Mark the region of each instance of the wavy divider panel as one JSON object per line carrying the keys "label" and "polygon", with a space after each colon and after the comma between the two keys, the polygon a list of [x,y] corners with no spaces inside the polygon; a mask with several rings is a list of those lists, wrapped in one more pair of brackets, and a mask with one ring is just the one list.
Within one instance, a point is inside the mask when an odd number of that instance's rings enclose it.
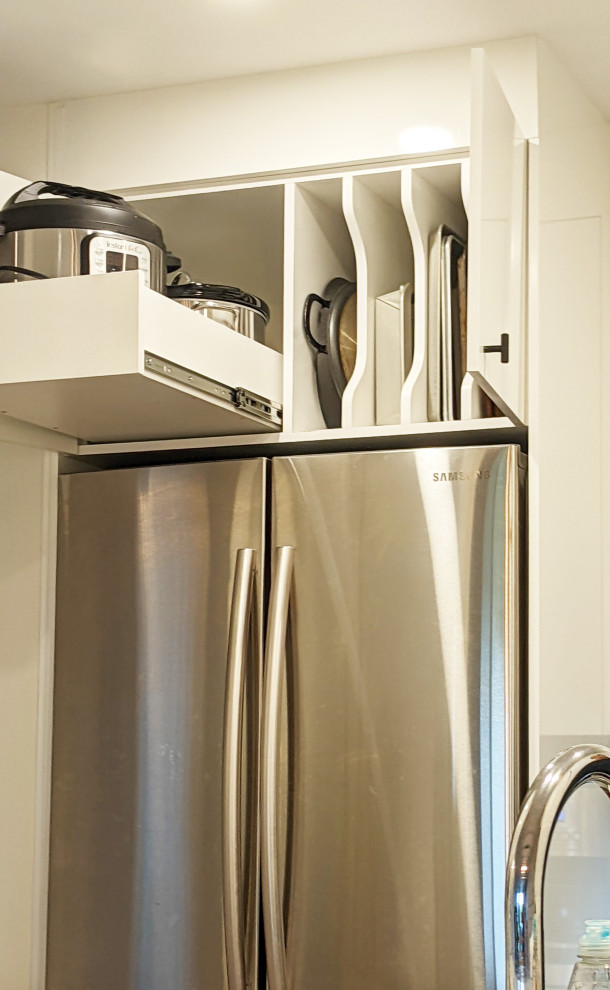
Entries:
{"label": "wavy divider panel", "polygon": [[352,243],[342,209],[342,181],[340,177],[287,184],[286,189],[285,216],[285,263],[284,278],[285,324],[284,431],[299,432],[324,429],[325,425],[318,399],[313,350],[304,337],[302,318],[305,299],[312,292],[321,295],[331,278],[342,277],[353,281],[356,276],[356,265]]}
{"label": "wavy divider panel", "polygon": [[445,164],[413,167],[402,172],[402,203],[413,246],[415,272],[414,281],[414,342],[412,366],[403,387],[401,405],[401,417],[404,424],[428,421],[428,335],[429,331],[428,306],[430,287],[429,257],[430,239],[441,225],[446,225],[462,237],[467,237],[468,224],[462,198],[461,174],[463,162],[458,161]]}
{"label": "wavy divider panel", "polygon": [[[461,418],[467,420],[481,418],[484,414],[484,408],[485,394],[471,373],[467,371],[464,376],[461,391]],[[464,161],[462,165],[461,180],[461,194],[468,221],[470,224],[470,161]]]}
{"label": "wavy divider panel", "polygon": [[342,425],[347,428],[375,424],[375,302],[378,297],[397,290],[401,285],[413,281],[413,255],[411,242],[401,205],[401,171],[384,171],[376,173],[346,176],[343,181],[343,209],[353,243],[356,260],[357,302],[357,355],[354,371],[343,395]]}

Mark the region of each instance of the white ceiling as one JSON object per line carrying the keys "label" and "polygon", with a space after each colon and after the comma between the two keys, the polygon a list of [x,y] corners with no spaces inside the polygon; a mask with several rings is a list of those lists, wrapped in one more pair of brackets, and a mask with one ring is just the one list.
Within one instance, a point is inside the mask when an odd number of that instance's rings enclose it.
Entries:
{"label": "white ceiling", "polygon": [[547,41],[610,120],[610,3],[606,0],[438,0],[0,0],[0,103],[11,104],[58,100],[156,87],[271,70],[537,34]]}

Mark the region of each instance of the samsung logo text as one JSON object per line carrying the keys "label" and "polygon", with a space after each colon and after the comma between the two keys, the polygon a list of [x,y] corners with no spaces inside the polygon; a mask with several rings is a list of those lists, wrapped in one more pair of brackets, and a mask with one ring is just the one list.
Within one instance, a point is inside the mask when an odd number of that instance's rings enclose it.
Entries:
{"label": "samsung logo text", "polygon": [[488,480],[490,477],[490,471],[486,469],[484,470],[477,470],[473,475],[462,471],[448,472],[433,472],[433,482],[453,482],[479,480]]}

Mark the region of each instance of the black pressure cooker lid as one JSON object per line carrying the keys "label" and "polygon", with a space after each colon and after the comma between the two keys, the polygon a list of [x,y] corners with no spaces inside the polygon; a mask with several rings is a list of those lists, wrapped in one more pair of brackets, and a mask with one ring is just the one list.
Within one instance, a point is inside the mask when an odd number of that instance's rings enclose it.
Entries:
{"label": "black pressure cooker lid", "polygon": [[167,295],[174,299],[197,299],[209,301],[220,301],[243,306],[253,310],[262,316],[267,324],[270,314],[269,306],[260,298],[243,291],[236,287],[192,282],[184,284],[171,285],[167,287]]}
{"label": "black pressure cooker lid", "polygon": [[66,228],[104,231],[145,241],[165,250],[162,232],[158,225],[137,211],[120,196],[52,181],[38,180],[14,194],[5,204],[0,213],[0,235],[10,232],[46,228]]}

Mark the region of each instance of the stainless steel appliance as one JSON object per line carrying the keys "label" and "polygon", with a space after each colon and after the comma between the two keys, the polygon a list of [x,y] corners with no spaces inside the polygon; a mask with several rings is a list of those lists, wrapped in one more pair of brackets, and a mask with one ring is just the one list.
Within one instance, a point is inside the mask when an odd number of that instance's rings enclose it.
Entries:
{"label": "stainless steel appliance", "polygon": [[265,343],[265,329],[269,320],[270,312],[268,305],[261,299],[232,286],[208,284],[188,281],[184,283],[174,283],[167,287],[167,294],[182,305],[260,343]]}
{"label": "stainless steel appliance", "polygon": [[[518,720],[520,507],[524,472],[518,448],[507,446],[315,455],[147,468],[68,476],[61,481],[47,990],[246,990],[339,990],[501,989],[504,985],[503,881],[508,839],[521,793],[521,752]],[[259,846],[265,956],[257,961]],[[260,631],[268,607],[265,682],[261,701]],[[258,747],[261,755],[261,840],[257,839]]]}
{"label": "stainless steel appliance", "polygon": [[160,292],[165,292],[166,272],[166,252],[161,229],[120,197],[112,194],[59,183],[40,180],[15,193],[0,210],[0,277],[4,280],[14,280],[92,274],[138,269],[143,272],[146,285]]}

